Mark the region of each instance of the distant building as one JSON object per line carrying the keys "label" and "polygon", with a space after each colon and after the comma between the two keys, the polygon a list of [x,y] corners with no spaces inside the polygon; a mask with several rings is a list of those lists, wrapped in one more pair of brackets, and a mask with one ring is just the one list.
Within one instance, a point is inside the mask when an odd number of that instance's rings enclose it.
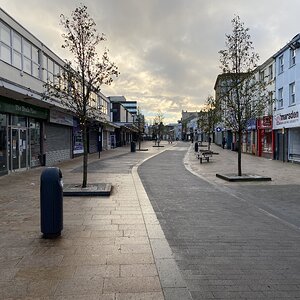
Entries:
{"label": "distant building", "polygon": [[129,113],[137,115],[137,101],[129,101],[123,96],[110,96],[107,98],[109,98],[111,102],[117,102],[122,104],[124,108],[126,108]]}
{"label": "distant building", "polygon": [[119,127],[115,129],[115,136],[111,138],[116,140],[112,140],[112,144],[116,147],[118,147],[129,144],[135,138],[135,134],[139,131],[135,124],[136,120],[136,114],[131,112],[130,109],[127,109],[125,103],[127,103],[125,96],[111,96],[109,97],[111,105],[111,118],[114,124]]}
{"label": "distant building", "polygon": [[198,111],[194,112],[182,111],[181,123],[182,127],[182,140],[191,140],[198,139],[198,127],[197,122],[199,115]]}

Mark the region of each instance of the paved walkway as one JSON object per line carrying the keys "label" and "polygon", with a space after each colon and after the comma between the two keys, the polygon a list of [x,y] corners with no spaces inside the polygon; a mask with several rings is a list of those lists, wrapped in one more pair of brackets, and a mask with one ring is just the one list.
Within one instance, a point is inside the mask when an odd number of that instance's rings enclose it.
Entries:
{"label": "paved walkway", "polygon": [[[148,147],[149,151],[130,153],[130,147],[119,148],[101,153],[100,162],[97,154],[91,155],[89,161],[89,182],[110,182],[114,185],[111,197],[64,197],[64,227],[61,238],[50,240],[42,239],[40,231],[40,212],[39,183],[42,167],[24,172],[0,177],[0,299],[115,299],[164,299],[162,288],[150,242],[151,238],[160,237],[162,234],[153,210],[135,171],[131,172],[131,167],[146,158],[161,152],[165,148],[153,148],[151,143],[142,147]],[[62,170],[64,183],[81,182],[82,175],[79,171],[82,159],[78,158],[58,165]]]}
{"label": "paved walkway", "polygon": [[[281,185],[281,179],[277,183],[255,182],[244,183],[240,182],[230,183],[216,178],[216,173],[236,173],[235,169],[237,153],[229,151],[213,146],[214,152],[220,152],[208,163],[204,162],[200,164],[191,147],[187,155],[188,143],[178,143],[178,145],[144,163],[139,170],[139,174],[167,239],[188,289],[194,299],[300,299],[300,268],[299,257],[300,237],[299,224],[300,218],[299,183]],[[258,174],[268,171],[271,178],[278,164],[272,161],[243,155],[244,171]],[[299,177],[300,165],[281,164],[282,174]],[[196,175],[194,176],[186,170],[185,166]],[[256,169],[252,167],[256,162]]]}
{"label": "paved walkway", "polygon": [[[280,161],[272,160],[247,154],[242,154],[242,172],[245,173],[262,175],[271,177],[272,181],[268,183],[262,182],[261,185],[281,185],[300,184],[300,164],[287,163]],[[237,183],[229,183],[216,177],[216,173],[233,173],[237,174],[237,152],[225,149],[213,144],[212,143],[211,148],[214,152],[219,153],[218,155],[214,155],[209,163],[204,162],[200,164],[195,155],[193,144],[190,148],[189,154],[186,158],[186,162],[190,164],[193,171],[200,175],[207,180],[214,183],[224,185],[234,186]],[[253,184],[252,182],[247,184]]]}
{"label": "paved walkway", "polygon": [[[114,187],[111,197],[64,197],[64,227],[61,238],[54,240],[45,240],[41,238],[40,227],[40,210],[39,184],[42,167],[0,178],[0,299],[107,299],[111,300],[144,299],[148,300],[173,299],[185,299],[189,298],[171,252],[146,193],[137,174],[137,166],[144,160],[163,151],[171,145],[165,143],[166,148],[154,148],[151,143],[142,147],[150,151],[131,153],[129,147],[119,148],[101,153],[101,160],[98,159],[98,154],[91,155],[89,161],[89,182],[111,182]],[[208,164],[204,163],[200,166],[191,150],[185,164],[194,172],[206,179],[217,184],[230,185],[215,177],[215,173],[225,168],[229,170],[233,165],[236,153],[216,147],[219,154]],[[286,164],[248,156],[247,168],[257,170],[257,160],[265,175],[271,176],[273,180],[270,184],[299,182],[300,169],[299,165]],[[64,183],[81,182],[80,166],[82,159],[78,158],[58,165],[62,169]]]}

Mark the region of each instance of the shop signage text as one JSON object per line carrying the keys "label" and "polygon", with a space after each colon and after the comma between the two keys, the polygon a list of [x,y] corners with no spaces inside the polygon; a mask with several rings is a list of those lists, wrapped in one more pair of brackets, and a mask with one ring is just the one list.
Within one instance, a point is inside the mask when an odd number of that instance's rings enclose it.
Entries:
{"label": "shop signage text", "polygon": [[16,102],[10,99],[2,97],[0,97],[0,111],[6,113],[11,113],[13,114],[27,116],[36,118],[47,119],[48,115],[48,110],[43,108],[37,107],[31,105],[26,103]]}
{"label": "shop signage text", "polygon": [[279,114],[274,117],[275,121],[276,126],[277,125],[290,124],[295,123],[299,121],[299,111],[292,111],[292,112],[284,114]]}

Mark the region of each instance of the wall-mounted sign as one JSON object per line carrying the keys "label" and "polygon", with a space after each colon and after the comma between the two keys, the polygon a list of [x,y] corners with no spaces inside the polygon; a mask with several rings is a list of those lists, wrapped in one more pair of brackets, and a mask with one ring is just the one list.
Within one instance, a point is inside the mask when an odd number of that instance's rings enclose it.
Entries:
{"label": "wall-mounted sign", "polygon": [[261,124],[265,127],[270,127],[272,124],[272,117],[270,116],[264,116],[263,119],[263,124]]}
{"label": "wall-mounted sign", "polygon": [[298,106],[294,106],[288,109],[280,110],[275,113],[277,114],[273,116],[273,128],[276,129],[280,129],[284,127],[287,128],[295,127],[299,127],[300,125],[300,117],[299,113],[300,109],[299,104]]}
{"label": "wall-mounted sign", "polygon": [[24,102],[17,101],[13,101],[15,100],[0,96],[0,112],[13,113],[11,114],[26,116],[30,117],[43,119],[47,119],[48,115],[48,110],[44,108],[34,106]]}

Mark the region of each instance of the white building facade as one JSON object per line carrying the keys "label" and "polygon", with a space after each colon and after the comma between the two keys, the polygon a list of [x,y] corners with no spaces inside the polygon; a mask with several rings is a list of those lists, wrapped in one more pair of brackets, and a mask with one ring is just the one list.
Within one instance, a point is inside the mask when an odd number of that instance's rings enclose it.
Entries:
{"label": "white building facade", "polygon": [[[70,159],[83,153],[82,136],[79,121],[71,114],[63,108],[60,101],[55,99],[47,100],[43,97],[44,85],[47,80],[55,81],[65,65],[65,61],[59,57],[4,11],[0,7],[0,175],[42,165],[52,165],[60,161]],[[106,129],[103,125],[110,120],[110,107],[108,98],[101,94],[94,94],[95,102],[98,106],[102,116],[101,121],[96,122],[97,126],[90,127],[88,141],[89,153],[98,152],[102,137]]]}
{"label": "white building facade", "polygon": [[300,34],[298,34],[284,47],[274,55],[276,70],[276,81],[275,85],[276,95],[276,100],[273,118],[273,126],[275,137],[275,149],[274,158],[278,160],[287,161],[296,161],[300,162]]}

